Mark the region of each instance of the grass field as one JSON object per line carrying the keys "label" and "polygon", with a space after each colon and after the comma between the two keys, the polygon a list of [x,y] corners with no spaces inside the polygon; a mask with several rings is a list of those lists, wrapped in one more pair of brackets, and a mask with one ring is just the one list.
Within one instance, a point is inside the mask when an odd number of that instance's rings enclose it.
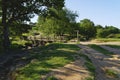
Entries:
{"label": "grass field", "polygon": [[[26,67],[19,68],[16,72],[16,80],[40,80],[41,76],[46,74],[50,72],[52,70],[50,69],[57,68],[64,66],[64,65],[69,63],[75,60],[73,58],[74,53],[75,55],[77,50],[78,52],[79,48],[75,45],[71,44],[51,44],[43,47],[41,47],[35,52],[34,50],[32,53],[33,55],[32,56],[33,58],[30,63],[25,66]],[[39,51],[41,52],[38,52]]]}

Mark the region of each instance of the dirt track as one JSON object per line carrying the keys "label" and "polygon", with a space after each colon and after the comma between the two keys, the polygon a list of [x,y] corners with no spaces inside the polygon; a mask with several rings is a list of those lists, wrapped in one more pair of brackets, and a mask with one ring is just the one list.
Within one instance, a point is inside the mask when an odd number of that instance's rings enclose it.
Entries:
{"label": "dirt track", "polygon": [[120,42],[97,42],[89,41],[87,42],[80,42],[80,44],[85,45],[92,44],[105,45],[120,45]]}
{"label": "dirt track", "polygon": [[[85,43],[87,42],[81,44],[85,44],[83,45],[79,44],[81,45],[77,45],[81,48],[80,53],[82,53],[88,56],[92,61],[96,69],[95,72],[95,79],[93,80],[120,80],[120,50],[112,49],[110,47],[102,46],[100,46],[116,54],[112,55],[112,58],[111,56],[107,56],[85,45],[89,44],[93,44],[93,43],[89,42]],[[60,80],[84,80],[86,76],[87,77],[89,76],[88,73],[90,73],[86,71],[85,66],[82,65],[84,65],[81,61],[81,59],[78,59],[78,60],[71,64],[69,64],[62,68],[53,70],[53,72],[51,74],[56,77]],[[118,77],[113,77],[106,74],[106,70],[108,70],[108,69],[116,71],[118,73]],[[96,43],[102,45],[105,44],[110,44],[111,42],[108,43]],[[118,42],[114,43],[112,42],[113,45],[118,44]],[[94,45],[95,44],[96,44],[95,42]]]}
{"label": "dirt track", "polygon": [[[80,45],[78,46],[84,50],[82,52],[88,56],[92,61],[95,67],[96,67],[95,80],[120,80],[120,75],[119,77],[120,73],[119,75],[120,71],[120,59],[118,58],[113,57],[109,56],[107,56],[97,51],[86,46]],[[118,77],[117,78],[111,77],[106,75],[106,70],[109,70],[107,69],[111,69],[117,72],[118,73]],[[117,55],[120,56],[120,54]]]}
{"label": "dirt track", "polygon": [[[51,76],[54,76],[55,77],[59,80],[85,80],[85,78],[90,77],[90,73],[84,65],[85,63],[85,59],[81,57],[78,55],[74,55],[73,58],[74,56],[75,62],[73,62],[64,66],[64,67],[57,69],[52,69],[52,73],[51,71],[49,74],[48,73],[46,77],[41,80],[47,80],[45,79]],[[79,55],[80,51],[78,51],[78,53]]]}

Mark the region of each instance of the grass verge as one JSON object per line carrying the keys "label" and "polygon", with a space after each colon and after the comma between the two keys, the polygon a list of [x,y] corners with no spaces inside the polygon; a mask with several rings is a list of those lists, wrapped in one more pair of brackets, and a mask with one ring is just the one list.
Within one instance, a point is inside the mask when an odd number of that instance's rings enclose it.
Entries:
{"label": "grass verge", "polygon": [[48,80],[59,80],[53,76],[51,76],[46,79]]}
{"label": "grass verge", "polygon": [[114,70],[110,69],[106,69],[105,73],[106,73],[107,76],[114,78],[118,78],[118,73]]}
{"label": "grass verge", "polygon": [[90,58],[89,60],[89,57],[81,53],[82,54],[78,54],[85,59],[85,65],[89,71],[91,76],[84,79],[87,80],[94,80],[95,72],[95,67],[92,62]]}
{"label": "grass verge", "polygon": [[42,76],[50,72],[51,70],[51,69],[60,67],[64,66],[64,65],[69,63],[73,61],[74,61],[73,57],[79,49],[80,48],[75,45],[71,44],[59,44],[55,43],[57,44],[51,44],[38,48],[36,52],[35,50],[33,51],[32,52],[32,57],[31,55],[32,59],[31,62],[24,67],[20,68],[16,71],[17,77],[16,75],[16,80],[40,80],[41,76]]}
{"label": "grass verge", "polygon": [[108,51],[108,50],[105,49],[97,45],[93,44],[89,45],[88,46],[106,55],[112,55],[113,53]]}
{"label": "grass verge", "polygon": [[95,41],[100,42],[114,42],[117,41],[115,42],[120,41],[120,39],[118,38],[97,38],[99,39],[95,39]]}

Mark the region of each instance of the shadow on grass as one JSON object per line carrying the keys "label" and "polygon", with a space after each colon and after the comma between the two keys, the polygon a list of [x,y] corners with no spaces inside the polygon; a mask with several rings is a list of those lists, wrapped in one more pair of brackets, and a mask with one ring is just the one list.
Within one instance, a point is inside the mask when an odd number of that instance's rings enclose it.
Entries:
{"label": "shadow on grass", "polygon": [[104,54],[105,55],[112,55],[113,53],[99,46],[100,45],[90,44],[92,45],[87,45],[90,47]]}
{"label": "shadow on grass", "polygon": [[106,46],[117,49],[120,49],[120,45],[104,45]]}
{"label": "shadow on grass", "polygon": [[[31,79],[28,80],[39,80],[41,76],[47,74],[49,72],[50,72],[51,69],[58,68],[64,66],[64,65],[69,63],[73,61],[74,61],[73,57],[79,49],[76,45],[70,44],[51,44],[46,46],[45,46],[37,48],[38,49],[33,49],[33,52],[31,49],[31,60],[29,64],[28,64],[24,67],[18,69],[17,72],[18,75],[16,80],[22,79],[26,80],[25,79],[27,80],[31,75]],[[36,76],[33,75],[37,74],[36,75]]]}

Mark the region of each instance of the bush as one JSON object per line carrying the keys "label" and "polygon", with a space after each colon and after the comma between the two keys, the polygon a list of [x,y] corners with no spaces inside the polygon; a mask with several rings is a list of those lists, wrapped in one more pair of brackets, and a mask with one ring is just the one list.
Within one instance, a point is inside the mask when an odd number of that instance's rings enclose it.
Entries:
{"label": "bush", "polygon": [[106,37],[108,38],[120,38],[120,34],[111,34]]}
{"label": "bush", "polygon": [[116,39],[117,38],[120,38],[120,34],[115,34]]}
{"label": "bush", "polygon": [[105,29],[98,29],[97,32],[97,37],[100,38],[104,38],[108,36],[109,35],[109,31]]}

